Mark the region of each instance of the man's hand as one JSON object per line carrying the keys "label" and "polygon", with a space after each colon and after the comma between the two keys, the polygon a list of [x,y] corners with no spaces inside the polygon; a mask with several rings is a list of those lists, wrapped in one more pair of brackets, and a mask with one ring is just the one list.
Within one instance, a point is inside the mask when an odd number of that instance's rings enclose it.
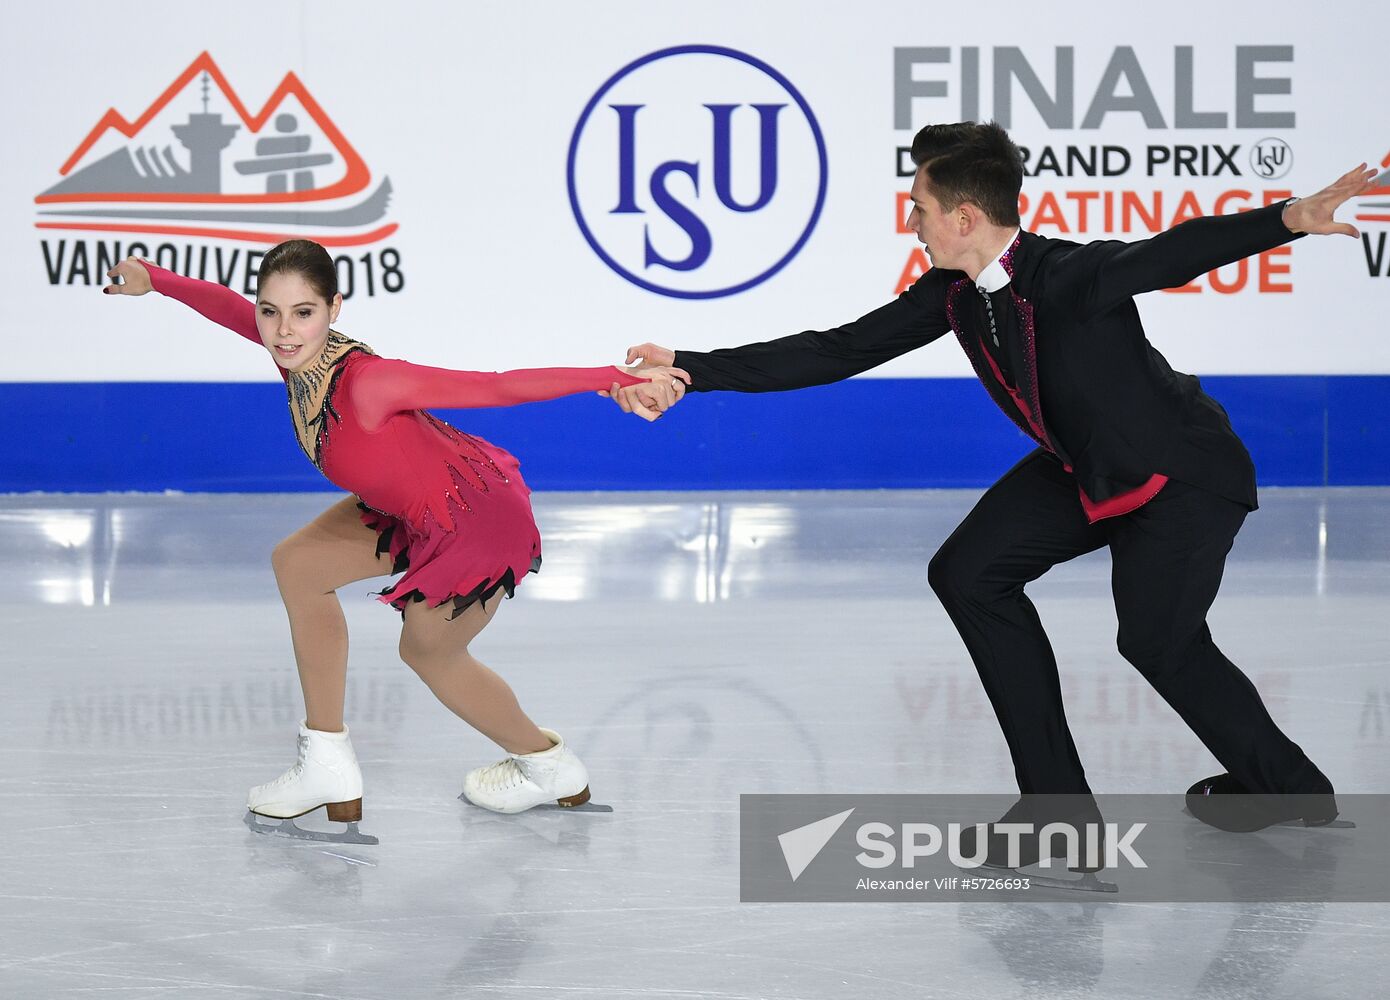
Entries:
{"label": "man's hand", "polygon": [[1362,193],[1369,188],[1379,171],[1362,163],[1316,194],[1298,200],[1286,206],[1282,214],[1283,223],[1291,232],[1314,234],[1345,234],[1356,238],[1360,233],[1352,224],[1334,222],[1334,211],[1349,199]]}
{"label": "man's hand", "polygon": [[142,295],[152,290],[152,285],[149,273],[140,259],[132,256],[120,262],[107,272],[106,276],[112,279],[121,278],[124,283],[105,286],[102,291],[107,294]]}
{"label": "man's hand", "polygon": [[658,400],[645,386],[628,386],[624,387],[614,383],[608,391],[600,391],[599,395],[611,397],[624,412],[636,414],[651,423],[660,418],[666,408]]}
{"label": "man's hand", "polygon": [[[629,365],[635,364],[640,358],[644,363],[644,367],[669,367],[675,364],[675,351],[650,343],[629,347],[625,363]],[[688,375],[685,380],[690,381]]]}
{"label": "man's hand", "polygon": [[649,380],[643,383],[624,387],[614,382],[608,390],[599,390],[599,395],[612,398],[624,412],[635,413],[650,422],[657,419],[684,396],[690,377],[684,370],[667,366],[625,369],[629,375]]}

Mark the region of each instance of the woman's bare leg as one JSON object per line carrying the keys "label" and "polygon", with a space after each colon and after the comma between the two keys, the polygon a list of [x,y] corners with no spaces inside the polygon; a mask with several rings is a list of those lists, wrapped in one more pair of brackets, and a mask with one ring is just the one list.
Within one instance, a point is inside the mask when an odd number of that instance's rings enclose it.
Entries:
{"label": "woman's bare leg", "polygon": [[376,554],[377,533],[362,523],[356,497],[348,497],[333,505],[320,516],[279,543],[272,553],[272,564],[288,617],[305,704],[307,728],[330,732],[342,731],[348,648],[347,626],[336,590],[349,583],[391,573],[390,557]]}
{"label": "woman's bare leg", "polygon": [[400,644],[400,656],[421,678],[441,702],[455,714],[510,753],[525,754],[549,749],[552,745],[520,707],[508,683],[472,656],[468,646],[490,621],[504,597],[499,593],[486,604],[476,603],[457,618],[449,621],[452,603],[429,609],[424,602],[408,604]]}

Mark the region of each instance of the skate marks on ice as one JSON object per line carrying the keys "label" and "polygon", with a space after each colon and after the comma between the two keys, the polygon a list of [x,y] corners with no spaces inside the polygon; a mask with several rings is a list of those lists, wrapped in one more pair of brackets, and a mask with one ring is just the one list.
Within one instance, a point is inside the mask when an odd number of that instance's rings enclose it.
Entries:
{"label": "skate marks on ice", "polygon": [[295,821],[298,817],[280,819],[261,816],[248,810],[243,819],[244,824],[253,831],[264,836],[277,837],[309,842],[350,845],[379,845],[379,839],[375,836],[362,833],[356,821],[347,822],[344,829],[326,831],[302,828]]}
{"label": "skate marks on ice", "polygon": [[[579,804],[566,804],[559,802],[545,802],[532,807],[525,811],[544,812],[590,813],[612,814],[614,810],[612,805],[596,803],[590,800]],[[474,808],[483,809],[469,801],[464,793],[459,793],[458,800],[465,803]]]}

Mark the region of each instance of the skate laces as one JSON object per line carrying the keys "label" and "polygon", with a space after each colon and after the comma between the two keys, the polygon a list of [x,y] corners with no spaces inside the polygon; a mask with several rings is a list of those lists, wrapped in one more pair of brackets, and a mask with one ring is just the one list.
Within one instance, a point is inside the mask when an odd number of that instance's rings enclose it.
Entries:
{"label": "skate laces", "polygon": [[262,787],[277,787],[291,782],[298,779],[304,770],[306,760],[308,755],[309,739],[306,735],[300,735],[297,739],[297,759],[295,764],[280,776]]}
{"label": "skate laces", "polygon": [[477,780],[478,784],[491,790],[502,790],[517,787],[527,782],[530,777],[522,765],[512,758],[508,758],[491,765],[479,769]]}

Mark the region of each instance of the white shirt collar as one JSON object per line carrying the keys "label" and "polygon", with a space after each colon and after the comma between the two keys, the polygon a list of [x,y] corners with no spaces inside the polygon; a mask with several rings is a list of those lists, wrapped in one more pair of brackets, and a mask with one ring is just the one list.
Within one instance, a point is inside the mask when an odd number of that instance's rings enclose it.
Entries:
{"label": "white shirt collar", "polygon": [[980,290],[987,293],[992,293],[1001,289],[1008,285],[1011,279],[1002,262],[1004,255],[1012,248],[1019,237],[1021,230],[1016,229],[1009,239],[1000,253],[989,265],[980,272],[975,283]]}

